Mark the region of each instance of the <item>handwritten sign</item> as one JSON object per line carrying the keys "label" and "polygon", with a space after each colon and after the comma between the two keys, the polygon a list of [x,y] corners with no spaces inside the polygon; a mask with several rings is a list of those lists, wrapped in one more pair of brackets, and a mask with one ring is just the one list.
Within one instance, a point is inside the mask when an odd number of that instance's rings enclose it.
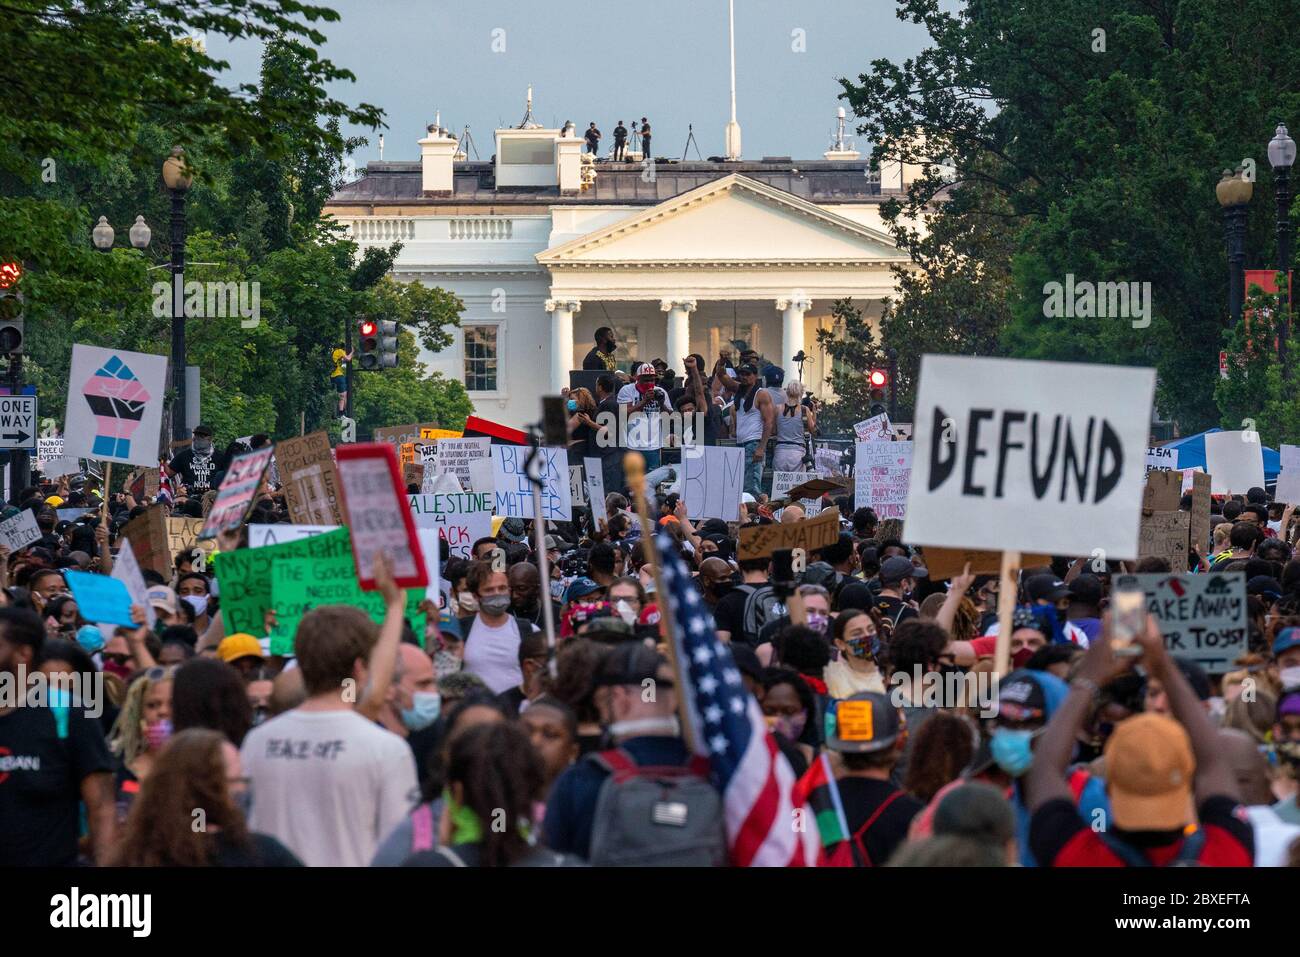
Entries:
{"label": "handwritten sign", "polygon": [[89,622],[133,626],[130,610],[131,597],[126,586],[121,580],[108,576],[72,570],[65,570],[64,576],[81,614]]}
{"label": "handwritten sign", "polygon": [[753,558],[769,557],[775,550],[787,548],[803,548],[807,553],[835,544],[840,532],[838,509],[830,509],[814,518],[793,522],[743,527],[739,529],[738,559],[743,561]]}
{"label": "handwritten sign", "polygon": [[377,443],[388,444],[393,447],[395,454],[400,453],[400,447],[404,444],[412,443],[420,439],[422,430],[438,429],[437,423],[426,423],[375,428],[373,434],[373,440]]}
{"label": "handwritten sign", "polygon": [[223,625],[227,634],[243,632],[259,635],[264,633],[265,612],[272,607],[272,568],[278,560],[297,558],[319,560],[351,556],[350,534],[347,528],[339,528],[331,532],[258,548],[242,548],[234,551],[218,553],[213,560],[220,590]]}
{"label": "handwritten sign", "polygon": [[570,494],[571,504],[581,507],[586,507],[588,503],[585,492],[585,482],[581,465],[569,465]]}
{"label": "handwritten sign", "polygon": [[299,524],[342,524],[342,515],[339,504],[337,475],[327,433],[319,431],[302,437],[284,440],[275,444],[275,458],[291,519]]}
{"label": "handwritten sign", "polygon": [[902,518],[906,513],[913,452],[913,442],[870,441],[857,443],[855,463],[855,508],[871,507],[879,518]]}
{"label": "handwritten sign", "polygon": [[799,486],[818,477],[817,472],[797,471],[773,471],[770,499],[775,500],[787,498],[791,489]]}
{"label": "handwritten sign", "polygon": [[235,531],[242,525],[252,507],[254,498],[261,484],[274,452],[273,447],[267,446],[235,457],[230,463],[199,537],[203,539],[211,538],[224,531]]}
{"label": "handwritten sign", "polygon": [[1148,473],[1144,489],[1142,509],[1144,513],[1173,511],[1178,509],[1181,499],[1182,476],[1169,471],[1156,471]]}
{"label": "handwritten sign", "polygon": [[[533,487],[526,473],[526,466],[531,450],[524,446],[498,444],[491,446],[496,512],[500,516],[533,519]],[[534,472],[542,480],[541,499],[541,518],[553,521],[572,521],[572,505],[567,450],[560,448],[541,448],[533,466]]]}
{"label": "handwritten sign", "polygon": [[1148,447],[1146,455],[1145,470],[1147,474],[1155,470],[1178,470],[1178,448],[1167,447]]}
{"label": "handwritten sign", "polygon": [[141,567],[151,569],[167,579],[172,573],[172,553],[169,553],[167,519],[161,506],[151,506],[142,514],[128,522],[122,529],[123,536],[128,540]]}
{"label": "handwritten sign", "polygon": [[439,536],[447,541],[453,557],[469,559],[473,542],[492,535],[493,495],[473,492],[454,494],[430,494],[410,495],[408,501],[416,527],[437,529]]}
{"label": "handwritten sign", "polygon": [[405,463],[402,468],[402,480],[404,488],[408,490],[412,486],[422,490],[424,483],[426,469],[424,463]]}
{"label": "handwritten sign", "polygon": [[167,541],[167,554],[173,559],[177,554],[184,552],[192,555],[196,549],[202,549],[204,553],[204,560],[209,562],[217,547],[216,539],[200,540],[199,536],[202,530],[204,519],[179,516],[170,516],[166,519]]}
{"label": "handwritten sign", "polygon": [[745,453],[743,448],[733,447],[694,446],[683,448],[680,485],[690,520],[717,518],[727,521],[739,521],[739,506],[744,484]]}
{"label": "handwritten sign", "polygon": [[253,524],[248,527],[249,548],[260,548],[317,536],[337,530],[339,526],[327,525],[268,524]]}
{"label": "handwritten sign", "polygon": [[1116,588],[1140,588],[1145,592],[1148,612],[1157,622],[1169,653],[1195,661],[1212,674],[1221,674],[1232,669],[1236,658],[1247,651],[1248,622],[1244,571],[1201,574],[1137,574],[1115,576]]}
{"label": "handwritten sign", "polygon": [[890,436],[890,427],[888,414],[883,413],[854,424],[855,436],[858,442],[888,440]]}
{"label": "handwritten sign", "polygon": [[818,447],[814,453],[814,467],[818,474],[824,477],[843,475],[842,458],[842,452],[836,448]]}
{"label": "handwritten sign", "polygon": [[374,558],[382,552],[389,563],[395,581],[401,588],[426,587],[429,581],[399,472],[396,457],[390,446],[374,443],[341,446],[337,453],[337,467],[342,495],[342,506],[349,529],[361,588],[368,591],[375,589]]}
{"label": "handwritten sign", "polygon": [[[961,574],[968,562],[971,574],[992,574],[1000,572],[1001,552],[988,550],[956,549],[927,546],[923,548],[924,563],[931,581],[940,581]],[[1052,560],[1050,555],[1021,554],[1020,567],[1025,568],[1050,565]]]}
{"label": "handwritten sign", "polygon": [[433,447],[435,451],[435,468],[437,472],[455,475],[462,489],[488,490],[473,488],[470,466],[471,460],[489,458],[491,443],[489,437],[471,437],[469,438],[442,438],[437,440]]}
{"label": "handwritten sign", "polygon": [[1142,516],[1139,539],[1139,558],[1156,557],[1168,562],[1171,572],[1184,573],[1188,567],[1189,513],[1180,511],[1162,511]]}
{"label": "handwritten sign", "polygon": [[40,539],[42,534],[36,522],[34,514],[31,509],[24,509],[18,514],[0,523],[0,543],[4,544],[11,552],[16,552],[20,549]]}

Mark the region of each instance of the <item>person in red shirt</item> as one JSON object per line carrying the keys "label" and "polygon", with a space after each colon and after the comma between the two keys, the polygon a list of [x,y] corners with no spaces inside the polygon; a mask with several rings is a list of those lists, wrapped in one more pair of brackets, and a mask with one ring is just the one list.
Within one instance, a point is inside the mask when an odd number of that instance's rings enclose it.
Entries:
{"label": "person in red shirt", "polygon": [[[1030,843],[1039,866],[1078,867],[1131,867],[1194,864],[1205,866],[1253,866],[1254,836],[1232,769],[1217,749],[1216,731],[1191,686],[1167,652],[1155,622],[1148,617],[1146,632],[1133,640],[1141,655],[1128,657],[1116,656],[1109,621],[1100,641],[1093,642],[1074,679],[1070,693],[1041,736],[1025,783],[1031,812]],[[1112,810],[1110,821],[1085,821],[1077,811],[1065,776],[1073,745],[1099,689],[1138,662],[1165,687],[1172,716],[1148,713],[1120,722],[1106,744],[1107,792]],[[1195,829],[1189,827],[1193,822],[1193,794],[1196,798]]]}

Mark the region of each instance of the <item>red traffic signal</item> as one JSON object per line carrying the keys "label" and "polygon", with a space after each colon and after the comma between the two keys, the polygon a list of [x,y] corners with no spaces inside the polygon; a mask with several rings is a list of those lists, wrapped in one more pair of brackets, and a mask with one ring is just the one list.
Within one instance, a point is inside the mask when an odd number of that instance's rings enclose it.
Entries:
{"label": "red traffic signal", "polygon": [[0,262],[0,289],[6,289],[16,284],[22,275],[22,265],[18,262]]}
{"label": "red traffic signal", "polygon": [[879,369],[873,369],[869,374],[869,380],[870,386],[874,389],[884,389],[888,384],[888,374],[885,370]]}

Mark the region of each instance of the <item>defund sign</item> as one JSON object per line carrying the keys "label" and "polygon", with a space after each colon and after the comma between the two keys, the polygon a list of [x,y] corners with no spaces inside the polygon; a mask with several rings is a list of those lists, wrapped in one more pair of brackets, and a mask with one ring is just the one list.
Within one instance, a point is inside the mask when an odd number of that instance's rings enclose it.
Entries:
{"label": "defund sign", "polygon": [[1100,365],[927,355],[922,359],[915,417],[915,439],[904,539],[924,545],[1023,551],[1064,555],[1091,555],[1100,548],[1108,559],[1136,559],[1144,467],[1154,386],[1154,370]]}

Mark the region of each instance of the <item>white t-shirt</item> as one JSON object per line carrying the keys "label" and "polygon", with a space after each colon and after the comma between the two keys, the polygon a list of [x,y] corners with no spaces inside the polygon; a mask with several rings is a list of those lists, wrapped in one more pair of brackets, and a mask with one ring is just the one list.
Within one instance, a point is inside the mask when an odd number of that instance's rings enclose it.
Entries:
{"label": "white t-shirt", "polygon": [[[653,398],[643,409],[627,415],[627,448],[643,451],[659,450],[662,446],[661,424],[660,413],[672,410],[671,401],[665,390],[657,386],[653,389]],[[641,401],[642,395],[637,391],[635,383],[630,383],[621,388],[616,398],[620,405],[634,405]]]}
{"label": "white t-shirt", "polygon": [[493,694],[499,694],[522,683],[523,678],[518,659],[519,647],[521,638],[516,620],[513,615],[507,615],[504,624],[494,627],[485,623],[481,615],[477,614],[464,643],[463,669],[476,675],[483,680]]}
{"label": "white t-shirt", "polygon": [[248,829],[275,837],[309,866],[368,866],[380,842],[411,809],[417,786],[416,766],[408,743],[353,711],[305,712],[297,708],[251,729],[241,747],[241,764],[250,781],[253,800]]}

